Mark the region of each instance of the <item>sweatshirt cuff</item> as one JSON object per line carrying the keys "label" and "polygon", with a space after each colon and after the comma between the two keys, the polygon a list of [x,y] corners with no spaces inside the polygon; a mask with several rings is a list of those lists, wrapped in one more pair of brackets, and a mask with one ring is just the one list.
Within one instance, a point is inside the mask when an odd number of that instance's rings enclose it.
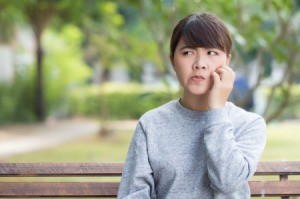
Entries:
{"label": "sweatshirt cuff", "polygon": [[225,108],[217,108],[219,109],[214,109],[207,112],[207,118],[206,116],[207,121],[206,122],[207,126],[210,126],[215,124],[224,123],[231,123],[229,118],[228,115],[228,114]]}

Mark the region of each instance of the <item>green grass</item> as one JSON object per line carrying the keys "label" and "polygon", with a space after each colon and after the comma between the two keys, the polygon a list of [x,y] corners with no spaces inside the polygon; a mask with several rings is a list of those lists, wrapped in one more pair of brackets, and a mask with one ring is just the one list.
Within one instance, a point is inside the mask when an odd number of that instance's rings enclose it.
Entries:
{"label": "green grass", "polygon": [[53,148],[25,154],[19,155],[14,156],[3,161],[8,162],[124,162],[127,153],[127,149],[133,132],[118,132],[106,137],[101,137],[97,135],[87,137],[74,142],[69,143]]}
{"label": "green grass", "polygon": [[261,159],[267,161],[290,160],[296,160],[300,161],[300,121],[288,121],[290,122],[278,123],[273,123],[268,125],[267,131],[267,143],[263,154]]}
{"label": "green grass", "polygon": [[[133,131],[133,129],[130,131],[125,131],[115,132],[106,137],[101,137],[98,135],[90,136],[74,142],[69,143],[53,148],[15,156],[4,160],[6,162],[124,162]],[[291,160],[300,160],[300,122],[295,122],[273,123],[268,125],[267,142],[266,147],[262,156],[261,160],[266,161]]]}

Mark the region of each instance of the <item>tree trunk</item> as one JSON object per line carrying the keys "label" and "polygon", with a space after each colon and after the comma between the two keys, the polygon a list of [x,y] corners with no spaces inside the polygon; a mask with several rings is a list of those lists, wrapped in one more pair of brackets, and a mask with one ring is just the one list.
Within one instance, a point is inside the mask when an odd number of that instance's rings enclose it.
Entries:
{"label": "tree trunk", "polygon": [[46,115],[44,97],[44,93],[43,70],[43,51],[41,43],[42,41],[42,36],[43,32],[47,26],[51,19],[54,14],[55,10],[54,8],[55,2],[49,1],[45,1],[41,2],[39,1],[27,8],[26,14],[35,34],[36,50],[35,55],[36,53],[36,85],[35,89],[36,93],[35,100],[35,113],[39,121],[40,120],[44,120]]}
{"label": "tree trunk", "polygon": [[36,67],[37,71],[36,80],[36,115],[40,121],[45,119],[45,111],[44,94],[43,73],[43,69],[42,65],[43,57],[43,52],[41,44],[41,33],[37,33],[35,34],[36,44]]}

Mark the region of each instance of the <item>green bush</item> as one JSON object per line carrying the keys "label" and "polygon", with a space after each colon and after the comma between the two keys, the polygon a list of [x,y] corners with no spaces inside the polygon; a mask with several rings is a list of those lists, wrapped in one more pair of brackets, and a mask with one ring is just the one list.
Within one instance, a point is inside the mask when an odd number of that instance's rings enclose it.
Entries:
{"label": "green bush", "polygon": [[147,89],[140,85],[122,85],[117,89],[113,87],[117,85],[108,84],[101,87],[98,86],[83,88],[75,90],[71,93],[70,112],[73,115],[82,115],[95,117],[101,117],[107,119],[135,119],[139,118],[142,114],[149,110],[159,106],[175,98],[176,98],[178,92],[176,91],[159,90]]}
{"label": "green bush", "polygon": [[25,122],[23,121],[30,122],[37,120],[32,110],[34,110],[33,86],[31,78],[25,78],[25,75],[16,74],[15,81],[12,83],[4,83],[0,84],[0,123],[7,123],[15,121],[16,122]]}

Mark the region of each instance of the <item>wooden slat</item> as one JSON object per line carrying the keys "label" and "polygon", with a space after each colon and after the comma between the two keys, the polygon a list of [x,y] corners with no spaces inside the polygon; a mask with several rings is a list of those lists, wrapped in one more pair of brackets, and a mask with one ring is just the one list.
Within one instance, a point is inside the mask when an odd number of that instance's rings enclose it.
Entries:
{"label": "wooden slat", "polygon": [[251,196],[255,197],[270,196],[282,196],[286,195],[291,196],[300,196],[300,181],[267,181],[263,182],[255,181],[251,181],[249,182],[251,191]]}
{"label": "wooden slat", "polygon": [[5,197],[54,197],[56,196],[65,197],[116,197],[118,191],[119,183],[112,183],[90,182],[34,182],[28,183],[24,182],[10,182],[8,183],[0,183],[0,196]]}
{"label": "wooden slat", "polygon": [[[0,176],[13,176],[17,175],[28,176],[60,176],[65,175],[72,176],[76,176],[80,175],[85,176],[97,175],[104,176],[120,176],[124,165],[124,163],[0,163]],[[294,175],[300,175],[300,161],[296,162],[291,162],[284,161],[280,162],[260,162],[254,175],[279,175],[283,174]]]}
{"label": "wooden slat", "polygon": [[281,161],[279,162],[260,162],[255,173],[255,175],[279,175],[283,174],[292,175],[300,175],[300,161]]}
{"label": "wooden slat", "polygon": [[[0,183],[0,195],[6,197],[15,197],[19,196],[28,197],[52,197],[56,196],[69,197],[96,197],[94,196],[103,197],[116,197],[118,189],[119,183],[107,183],[85,182],[79,182],[75,183],[71,182],[37,183],[32,182],[31,184],[25,183],[11,182],[9,183]],[[275,181],[277,182],[250,182],[251,192],[253,197],[279,196],[286,195],[295,196],[300,195],[300,182],[296,181],[281,182]]]}
{"label": "wooden slat", "polygon": [[[0,184],[0,197],[73,197],[116,197],[118,189],[119,183],[93,182],[8,182],[2,181]],[[47,177],[68,176],[121,176],[124,165],[124,163],[0,163],[0,177],[20,177],[43,176]],[[300,161],[296,162],[260,162],[255,175],[279,175],[284,177],[285,181],[253,181],[249,182],[251,191],[253,197],[272,196],[300,196],[300,181],[289,181],[287,177],[289,175],[300,175]]]}
{"label": "wooden slat", "polygon": [[25,176],[23,177],[32,176],[50,176],[54,177],[59,176],[120,176],[124,165],[124,163],[0,163],[0,176]]}
{"label": "wooden slat", "polygon": [[[55,197],[53,196],[70,197],[116,197],[117,195],[119,183],[112,183],[90,182],[32,182],[29,184],[25,182],[24,183],[14,182],[7,183],[0,183],[0,195],[6,197],[15,197],[19,196],[26,197]],[[296,181],[280,182],[281,181],[263,182],[253,181],[248,184],[250,184],[251,192],[251,196],[256,197],[279,196],[285,195],[294,196],[300,196],[300,182]]]}

